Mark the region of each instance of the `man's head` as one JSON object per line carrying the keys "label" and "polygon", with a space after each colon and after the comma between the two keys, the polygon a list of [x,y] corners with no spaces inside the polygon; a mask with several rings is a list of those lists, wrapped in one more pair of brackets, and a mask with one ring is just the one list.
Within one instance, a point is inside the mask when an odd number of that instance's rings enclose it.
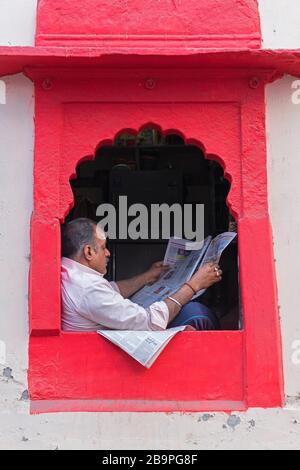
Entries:
{"label": "man's head", "polygon": [[70,258],[103,274],[107,273],[107,265],[110,254],[109,250],[106,247],[106,238],[102,228],[93,221],[87,218],[79,218],[67,223],[62,226],[62,256]]}

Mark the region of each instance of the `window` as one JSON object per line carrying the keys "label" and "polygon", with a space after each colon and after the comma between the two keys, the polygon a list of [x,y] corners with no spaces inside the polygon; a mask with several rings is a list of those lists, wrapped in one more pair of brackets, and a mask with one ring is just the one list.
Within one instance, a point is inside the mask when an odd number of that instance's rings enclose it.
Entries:
{"label": "window", "polygon": [[[192,205],[193,212],[191,232],[196,230],[196,204],[204,204],[204,236],[215,236],[236,226],[225,202],[230,188],[229,182],[224,178],[223,169],[216,161],[205,159],[202,151],[195,146],[186,146],[184,140],[179,134],[170,134],[164,137],[157,129],[147,127],[136,136],[125,132],[118,134],[112,146],[103,146],[99,148],[94,159],[83,161],[76,169],[77,178],[70,181],[74,197],[74,206],[66,218],[66,222],[78,217],[88,217],[97,222],[102,218],[96,215],[100,204],[112,204],[116,210],[116,221],[119,220],[119,205],[120,195],[126,198],[126,207],[136,203],[145,205],[150,216],[152,204],[179,204],[184,214],[184,204]],[[145,271],[153,262],[163,259],[168,240],[160,233],[158,238],[151,237],[151,218],[149,215],[147,239],[131,240],[128,234],[125,240],[107,239],[111,255],[108,276],[108,280],[119,280],[131,277]],[[201,297],[201,302],[210,307],[219,317],[221,329],[237,330],[242,323],[239,299],[237,248],[237,239],[228,246],[222,256],[221,263],[223,274],[223,282],[212,287]],[[174,236],[174,218],[170,217],[170,236]],[[182,219],[182,236],[185,237]]]}
{"label": "window", "polygon": [[[36,83],[36,121],[34,210],[31,227],[32,254],[30,280],[30,345],[29,388],[33,412],[60,410],[102,410],[157,411],[236,410],[254,406],[269,407],[282,405],[282,380],[281,355],[271,230],[268,212],[264,115],[264,87],[262,82],[255,88],[249,88],[244,71],[228,74],[226,70],[216,72],[173,69],[172,73],[155,69],[157,88],[151,90],[139,85],[145,80],[145,70],[124,70],[121,86],[117,71],[95,72],[90,76],[80,69],[75,73],[52,71],[53,87],[45,90],[40,85],[40,71],[30,71]],[[175,337],[150,370],[145,370],[124,353],[93,333],[64,333],[60,331],[60,227],[75,203],[70,181],[74,190],[83,173],[84,166],[90,165],[83,156],[92,155],[96,159],[103,152],[114,152],[113,145],[116,134],[125,124],[137,135],[150,123],[154,123],[164,139],[171,135],[181,136],[188,151],[199,152],[199,161],[212,161],[218,175],[217,162],[224,169],[224,179],[230,183],[227,206],[237,223],[241,298],[244,324],[241,329],[193,333],[189,331]],[[144,169],[154,165],[154,159],[144,158]],[[141,157],[152,156],[142,152]]]}

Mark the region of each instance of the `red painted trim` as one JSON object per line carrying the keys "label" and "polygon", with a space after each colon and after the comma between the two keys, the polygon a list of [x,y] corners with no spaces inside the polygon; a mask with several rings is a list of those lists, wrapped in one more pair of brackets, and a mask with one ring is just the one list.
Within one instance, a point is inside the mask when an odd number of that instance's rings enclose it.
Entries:
{"label": "red painted trim", "polygon": [[27,68],[34,67],[130,67],[179,67],[183,70],[188,67],[220,68],[224,67],[239,68],[255,74],[256,70],[261,71],[265,69],[273,70],[280,74],[286,73],[296,76],[300,76],[300,50],[258,50],[232,49],[228,48],[224,50],[216,48],[205,49],[176,47],[171,50],[167,47],[150,47],[146,49],[134,49],[115,46],[110,48],[96,47],[85,48],[79,47],[20,47],[0,46],[0,76],[25,72]]}
{"label": "red painted trim", "polygon": [[[31,221],[31,253],[39,253],[39,256],[31,256],[30,278],[30,330],[32,335],[54,335],[59,334],[60,328],[60,316],[61,306],[60,291],[56,288],[56,284],[48,281],[52,279],[56,279],[60,277],[60,270],[57,261],[60,257],[60,225],[58,220],[54,220],[49,223],[44,223],[40,221],[34,216]],[[39,329],[34,327],[38,321]],[[51,303],[49,306],[49,298],[51,298]],[[46,289],[46,295],[43,294]],[[38,314],[38,319],[35,318]]]}
{"label": "red painted trim", "polygon": [[154,404],[161,400],[171,409],[177,402],[192,401],[206,401],[216,406],[217,401],[243,402],[244,395],[242,361],[232,359],[242,357],[243,333],[239,332],[222,332],[182,333],[172,341],[157,360],[151,369],[146,369],[121,350],[96,333],[63,333],[59,336],[46,338],[32,337],[30,341],[30,366],[29,383],[31,400],[103,400],[112,407],[123,401],[140,403],[144,401]]}
{"label": "red painted trim", "polygon": [[[29,387],[31,400],[51,410],[60,409],[59,400],[67,400],[67,409],[91,406],[111,410],[160,410],[158,400],[166,410],[190,409],[196,401],[195,409],[215,409],[229,403],[233,406],[258,406],[274,407],[283,405],[282,363],[272,243],[268,210],[266,162],[264,83],[274,77],[272,72],[256,73],[255,88],[251,79],[253,71],[204,70],[144,69],[122,69],[122,81],[118,70],[87,71],[83,70],[28,70],[28,74],[36,83],[36,118],[34,215],[32,221],[32,255],[30,312],[32,335],[30,341]],[[200,146],[207,158],[217,159],[224,168],[225,176],[232,182],[228,203],[239,224],[240,274],[245,323],[245,332],[216,332],[182,333],[172,341],[150,370],[146,370],[117,348],[95,334],[59,333],[60,314],[58,298],[60,290],[59,273],[60,262],[57,223],[63,220],[73,203],[69,179],[74,177],[76,165],[84,158],[93,158],[99,145],[111,142],[121,129],[130,128],[136,131],[151,122],[166,134],[172,129],[180,132],[186,142]],[[148,77],[155,77],[156,86],[150,91],[143,85]]]}
{"label": "red painted trim", "polygon": [[261,43],[260,23],[257,0],[201,0],[189,0],[156,2],[155,6],[147,0],[129,0],[125,2],[121,0],[100,0],[63,0],[40,0],[38,4],[36,40],[36,45],[58,45],[103,46],[107,48],[117,45],[124,48],[128,47],[135,48],[159,47],[167,44],[169,48],[176,47],[195,47],[199,48],[208,47],[259,48]]}
{"label": "red painted trim", "polygon": [[[270,222],[268,216],[263,218],[243,219],[239,224],[240,278],[244,280],[241,285],[244,311],[252,313],[245,316],[245,351],[244,361],[247,372],[247,402],[249,407],[268,407],[271,402],[279,400],[282,404],[284,399],[283,388],[283,375],[281,363],[281,353],[282,349],[278,315],[276,279],[273,254],[273,245]],[[273,360],[276,356],[279,362]],[[249,288],[249,281],[253,285]],[[258,269],[258,263],[261,265]]]}
{"label": "red painted trim", "polygon": [[172,412],[219,412],[246,411],[246,406],[245,402],[216,400],[206,401],[189,401],[139,400],[42,400],[30,401],[30,414],[36,414],[58,412],[148,412],[163,412],[167,413]]}

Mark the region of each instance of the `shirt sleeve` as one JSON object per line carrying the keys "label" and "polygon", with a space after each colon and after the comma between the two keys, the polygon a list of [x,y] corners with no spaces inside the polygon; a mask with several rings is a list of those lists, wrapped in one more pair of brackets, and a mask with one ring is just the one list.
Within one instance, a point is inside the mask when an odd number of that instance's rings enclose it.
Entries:
{"label": "shirt sleeve", "polygon": [[120,293],[116,291],[110,283],[101,281],[87,286],[81,302],[81,314],[91,320],[108,329],[125,330],[162,330],[166,329],[169,319],[169,309],[164,301],[154,303],[146,309],[131,301],[123,297]]}
{"label": "shirt sleeve", "polygon": [[114,291],[118,292],[119,294],[120,292],[120,290],[117,283],[113,281],[111,281],[110,284]]}

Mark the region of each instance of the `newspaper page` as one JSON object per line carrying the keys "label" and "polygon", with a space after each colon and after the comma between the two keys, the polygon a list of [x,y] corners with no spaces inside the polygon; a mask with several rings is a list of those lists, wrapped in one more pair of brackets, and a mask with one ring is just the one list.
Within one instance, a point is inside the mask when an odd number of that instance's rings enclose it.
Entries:
{"label": "newspaper page", "polygon": [[170,238],[165,255],[164,264],[170,266],[170,269],[161,276],[158,281],[152,284],[148,284],[130,298],[131,301],[140,305],[146,308],[150,306],[154,302],[163,300],[168,296],[177,291],[180,286],[191,278],[203,256],[211,240],[210,236],[201,242],[191,242],[187,240],[174,238]]}
{"label": "newspaper page", "polygon": [[[218,263],[224,250],[231,242],[237,235],[236,233],[232,232],[224,232],[216,237],[210,242],[209,246],[198,267],[200,267],[207,263],[211,262]],[[203,289],[196,293],[193,299],[198,297],[204,293],[207,289]]]}
{"label": "newspaper page", "polygon": [[183,331],[186,327],[186,326],[170,328],[162,331],[146,331],[112,330],[98,330],[97,333],[103,336],[119,347],[131,356],[146,368],[150,368],[151,366],[169,342],[179,331]]}

